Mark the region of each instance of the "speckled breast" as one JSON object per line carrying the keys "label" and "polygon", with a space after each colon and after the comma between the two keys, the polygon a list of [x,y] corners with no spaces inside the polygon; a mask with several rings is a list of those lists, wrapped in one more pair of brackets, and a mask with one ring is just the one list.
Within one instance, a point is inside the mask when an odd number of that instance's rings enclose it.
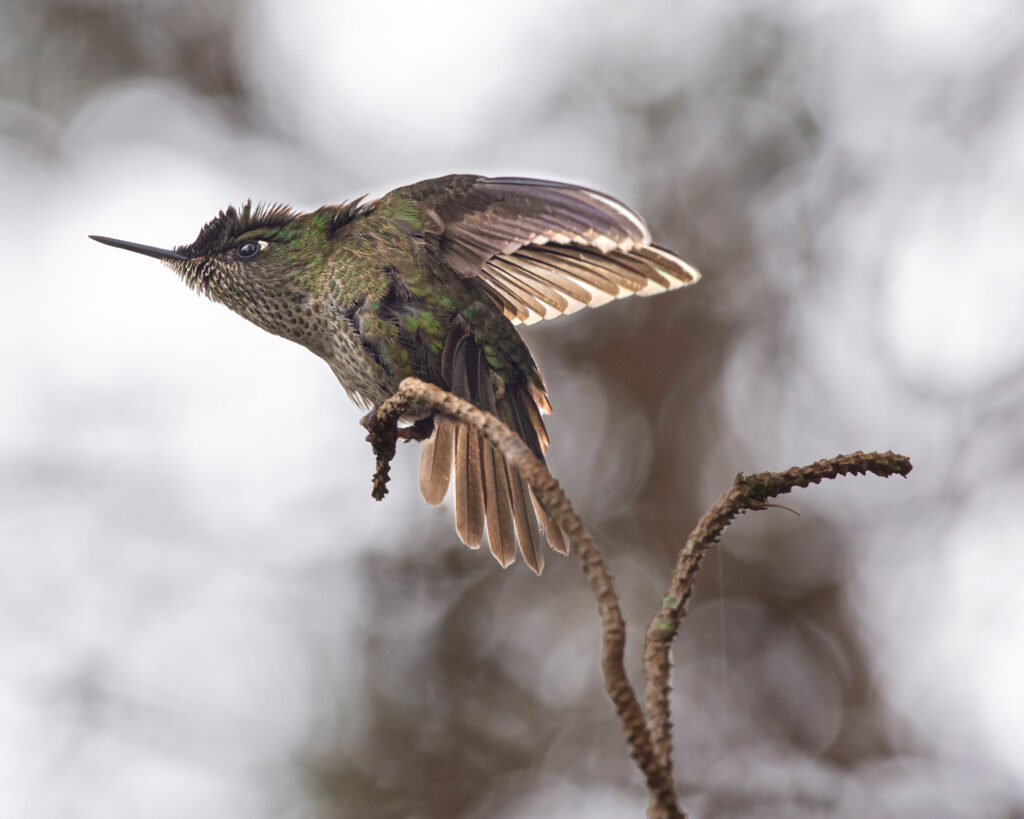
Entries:
{"label": "speckled breast", "polygon": [[369,409],[382,402],[396,392],[400,379],[387,371],[369,352],[360,341],[358,333],[347,318],[340,317],[335,321],[327,343],[327,348],[322,354],[343,387],[354,402]]}

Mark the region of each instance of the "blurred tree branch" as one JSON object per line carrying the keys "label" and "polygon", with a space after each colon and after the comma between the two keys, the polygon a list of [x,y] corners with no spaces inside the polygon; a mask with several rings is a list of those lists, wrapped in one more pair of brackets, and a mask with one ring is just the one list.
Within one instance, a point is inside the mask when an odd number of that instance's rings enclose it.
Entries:
{"label": "blurred tree branch", "polygon": [[899,474],[905,477],[913,469],[909,457],[891,452],[858,452],[821,460],[805,467],[794,467],[782,472],[763,472],[747,477],[737,473],[732,485],[703,515],[681,549],[661,611],[651,621],[645,637],[644,672],[646,682],[645,707],[648,728],[658,764],[671,772],[671,725],[669,703],[670,648],[694,585],[701,562],[708,549],[719,540],[727,525],[745,511],[765,509],[767,499],[843,475],[871,473],[883,477]]}
{"label": "blurred tree branch", "polygon": [[606,690],[620,718],[631,755],[644,776],[650,796],[649,818],[672,819],[686,816],[678,807],[673,779],[671,753],[670,682],[670,650],[703,557],[733,519],[745,511],[765,509],[769,498],[846,474],[906,475],[913,469],[908,457],[891,452],[843,455],[781,472],[763,472],[748,477],[738,474],[730,488],[703,515],[681,549],[661,611],[653,618],[646,633],[644,657],[645,707],[643,711],[624,669],[625,625],[611,574],[568,497],[544,464],[512,430],[494,416],[433,385],[414,378],[402,380],[399,391],[362,420],[377,459],[372,496],[380,501],[386,494],[390,468],[398,438],[416,440],[430,434],[428,427],[419,424],[400,430],[397,423],[413,407],[428,409],[475,427],[521,472],[549,513],[569,537],[597,601],[602,623],[602,669]]}

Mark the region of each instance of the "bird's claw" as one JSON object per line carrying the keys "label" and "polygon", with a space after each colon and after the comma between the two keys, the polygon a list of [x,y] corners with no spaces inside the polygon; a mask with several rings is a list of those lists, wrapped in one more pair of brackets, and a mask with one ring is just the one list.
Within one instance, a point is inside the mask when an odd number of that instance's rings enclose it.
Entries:
{"label": "bird's claw", "polygon": [[397,438],[406,442],[413,441],[422,441],[428,439],[433,434],[434,428],[434,421],[432,415],[417,421],[406,427],[397,428]]}

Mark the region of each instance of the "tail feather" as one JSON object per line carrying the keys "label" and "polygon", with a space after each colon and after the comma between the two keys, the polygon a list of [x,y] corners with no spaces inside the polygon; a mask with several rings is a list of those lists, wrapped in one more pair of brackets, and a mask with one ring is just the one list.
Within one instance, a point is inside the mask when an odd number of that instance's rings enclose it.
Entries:
{"label": "tail feather", "polygon": [[516,541],[513,522],[512,508],[506,464],[501,455],[484,441],[483,471],[484,475],[484,491],[486,510],[486,523],[490,550],[504,569],[515,561],[515,547]]}
{"label": "tail feather", "polygon": [[[543,458],[543,447],[537,427],[534,423],[534,417],[529,412],[526,405],[533,404],[527,394],[514,397],[510,402],[504,402],[508,411],[502,414],[506,416],[502,419],[509,426],[518,433],[520,437],[535,454]],[[543,422],[540,424],[539,431],[544,432]],[[546,438],[546,431],[543,436]],[[539,414],[535,417],[539,418]]]}
{"label": "tail feather", "polygon": [[[524,477],[474,428],[435,415],[435,432],[423,445],[420,467],[420,489],[426,502],[436,505],[443,500],[453,473],[457,534],[471,548],[480,548],[485,530],[491,552],[504,568],[515,561],[517,545],[529,567],[539,575],[544,567],[543,532],[552,548],[565,555],[568,551],[564,534],[538,502]],[[498,383],[484,351],[467,328],[455,326],[450,332],[442,352],[440,376],[448,382],[452,392],[504,420],[540,459],[549,441],[540,414],[550,409],[537,371],[512,385]]]}
{"label": "tail feather", "polygon": [[507,472],[511,490],[512,507],[520,549],[527,564],[538,576],[543,569],[544,559],[541,547],[543,542],[533,507],[532,498],[529,486],[518,470],[506,463]]}
{"label": "tail feather", "polygon": [[542,453],[546,450],[549,445],[549,438],[544,424],[540,414],[541,410],[533,401],[525,401],[525,410],[529,421],[529,425],[535,430],[539,441],[539,445]]}
{"label": "tail feather", "polygon": [[553,520],[538,499],[531,493],[531,497],[539,525],[552,549],[560,554],[567,555],[569,550],[566,537],[559,525]]}
{"label": "tail feather", "polygon": [[438,417],[435,421],[435,432],[423,445],[420,467],[420,487],[422,496],[428,504],[436,506],[441,503],[448,489],[451,476],[455,447],[456,427],[450,419]]}
{"label": "tail feather", "polygon": [[476,430],[461,424],[456,427],[455,458],[455,487],[456,529],[459,536],[467,546],[474,549],[479,548],[483,539],[485,512],[485,492],[481,459],[481,440]]}
{"label": "tail feather", "polygon": [[[517,543],[527,565],[539,575],[544,567],[543,546],[545,537],[552,550],[568,555],[567,540],[564,533],[536,498],[524,477],[472,427],[439,418],[434,435],[425,442],[420,467],[420,487],[425,500],[436,505],[443,499],[453,472],[457,534],[466,545],[475,550],[482,545],[485,530],[492,554],[505,568],[515,561]],[[442,472],[447,463],[448,473]]]}

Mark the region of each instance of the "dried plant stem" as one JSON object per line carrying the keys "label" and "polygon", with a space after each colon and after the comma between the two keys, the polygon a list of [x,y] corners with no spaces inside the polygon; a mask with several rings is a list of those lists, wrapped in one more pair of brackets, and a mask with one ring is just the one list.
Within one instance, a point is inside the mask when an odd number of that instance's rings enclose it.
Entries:
{"label": "dried plant stem", "polygon": [[891,453],[853,453],[776,473],[764,472],[748,477],[737,475],[731,488],[718,499],[700,520],[681,550],[661,609],[647,629],[644,657],[646,719],[624,669],[625,625],[610,572],[565,493],[540,459],[501,421],[464,400],[418,379],[408,378],[401,382],[399,391],[362,420],[377,458],[372,495],[379,500],[386,494],[389,469],[397,438],[415,439],[427,434],[426,429],[398,431],[398,421],[412,409],[433,411],[475,427],[524,476],[549,513],[569,537],[597,602],[602,624],[602,669],[606,690],[620,718],[632,756],[644,776],[650,796],[649,819],[677,819],[685,816],[678,806],[672,775],[670,702],[670,649],[704,555],[729,523],[743,511],[765,509],[767,500],[795,489],[846,474],[907,475],[912,468],[908,457]]}
{"label": "dried plant stem", "polygon": [[410,408],[429,409],[470,425],[479,430],[527,480],[538,498],[567,535],[579,559],[597,602],[602,624],[602,669],[606,690],[622,723],[632,756],[644,776],[656,810],[651,811],[652,819],[674,819],[685,816],[678,808],[670,772],[655,761],[647,726],[635,692],[628,680],[624,666],[625,625],[611,575],[580,518],[556,479],[517,435],[498,419],[466,401],[418,379],[408,378],[401,382],[398,392],[382,404],[364,420],[377,457],[377,469],[374,479],[375,498],[379,487],[386,491],[387,464],[394,455],[395,425]]}
{"label": "dried plant stem", "polygon": [[657,762],[671,771],[671,725],[669,704],[670,650],[702,560],[710,546],[717,542],[726,526],[742,512],[767,508],[767,499],[843,475],[872,473],[882,477],[897,475],[905,476],[913,469],[908,457],[890,452],[883,453],[855,452],[780,472],[763,472],[748,477],[738,474],[731,487],[707,511],[690,534],[680,552],[661,610],[652,620],[646,633],[644,659],[645,689],[645,711]]}

